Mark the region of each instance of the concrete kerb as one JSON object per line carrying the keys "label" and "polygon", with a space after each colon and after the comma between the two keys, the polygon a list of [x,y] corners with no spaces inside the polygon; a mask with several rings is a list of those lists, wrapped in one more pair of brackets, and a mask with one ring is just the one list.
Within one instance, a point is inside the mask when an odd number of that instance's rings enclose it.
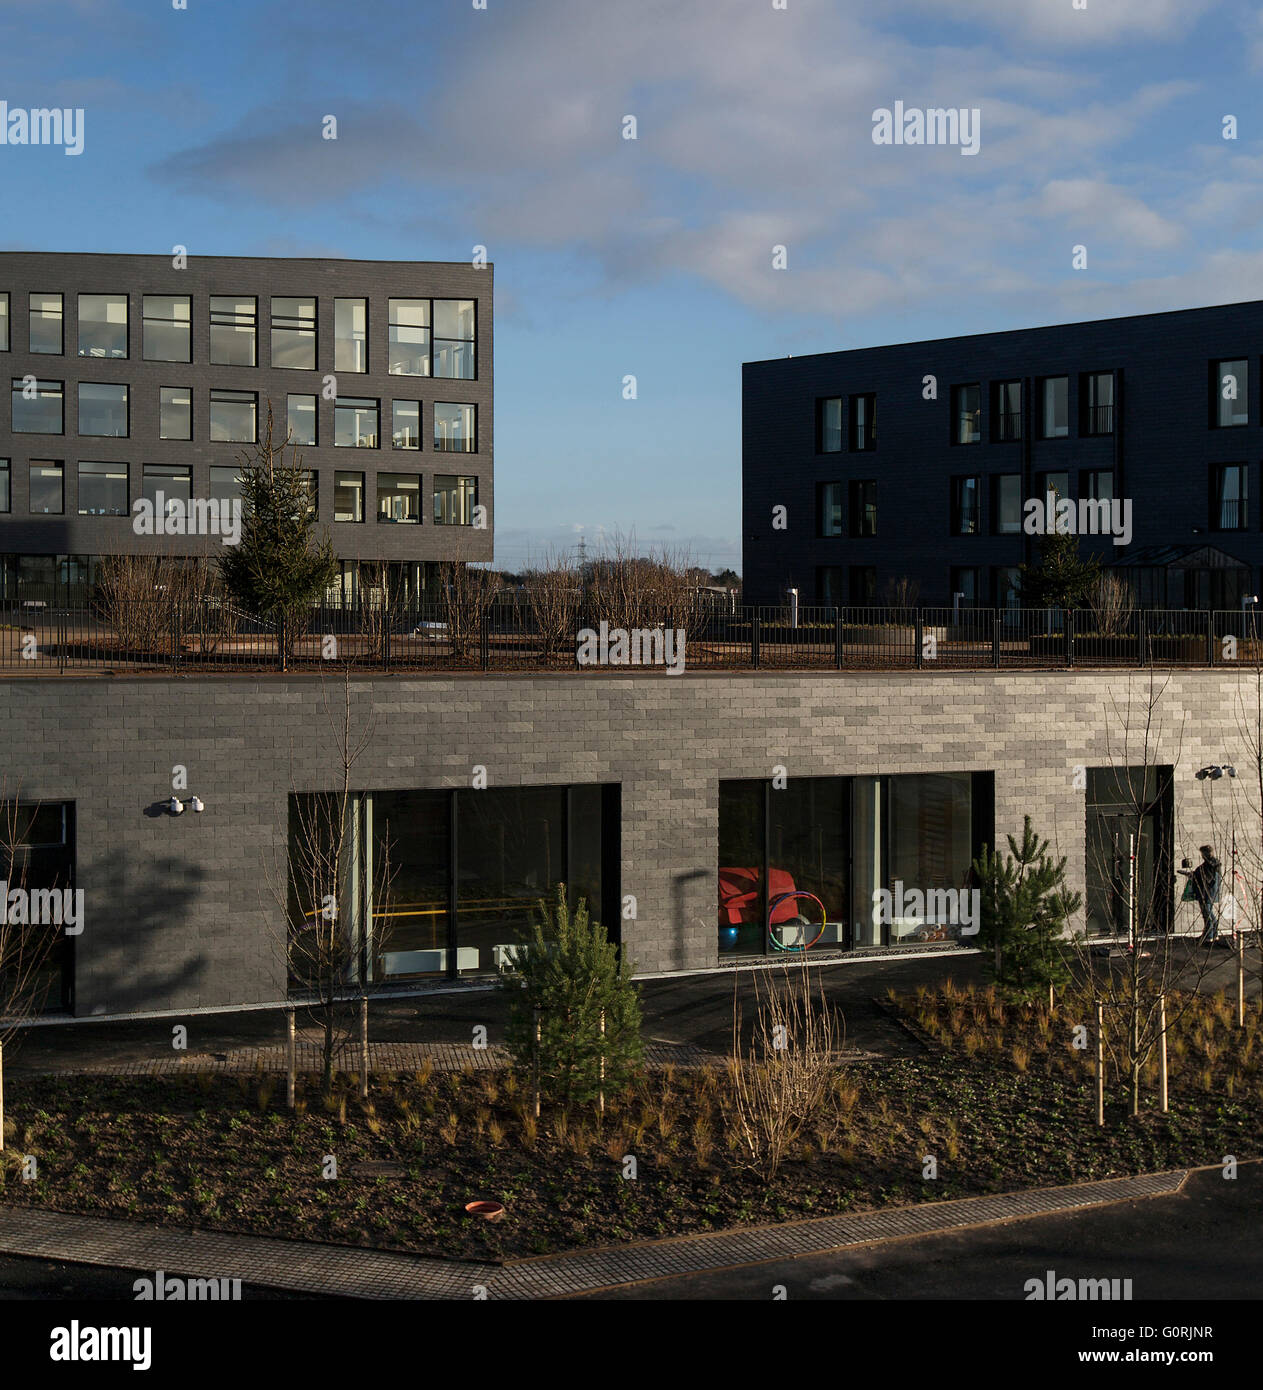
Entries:
{"label": "concrete kerb", "polygon": [[1180,1193],[1191,1169],[817,1218],[774,1226],[745,1228],[491,1264],[458,1262],[355,1247],[320,1245],[257,1236],[145,1226],[123,1221],[0,1204],[0,1249],[7,1254],[150,1272],[157,1269],[191,1278],[240,1278],[245,1285],[355,1298],[410,1299],[485,1298],[517,1300],[573,1296],[683,1275],[745,1267],[783,1259],[971,1229]]}

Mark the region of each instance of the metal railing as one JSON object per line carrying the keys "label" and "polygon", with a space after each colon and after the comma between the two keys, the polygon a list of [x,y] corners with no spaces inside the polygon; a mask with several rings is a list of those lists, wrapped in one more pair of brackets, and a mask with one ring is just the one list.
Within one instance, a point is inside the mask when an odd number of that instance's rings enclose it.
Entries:
{"label": "metal railing", "polygon": [[833,606],[698,607],[626,617],[630,632],[575,602],[541,611],[513,594],[461,607],[447,601],[315,606],[305,612],[282,641],[276,623],[239,610],[225,600],[171,601],[159,598],[114,606],[21,600],[0,601],[0,673],[91,671],[177,673],[279,670],[283,659],[287,670],[311,672],[344,663],[363,671],[580,671],[681,667],[686,670],[859,671],[1234,666],[1263,662],[1263,621],[1255,613],[1230,610],[1125,610],[1109,614],[1089,610]]}

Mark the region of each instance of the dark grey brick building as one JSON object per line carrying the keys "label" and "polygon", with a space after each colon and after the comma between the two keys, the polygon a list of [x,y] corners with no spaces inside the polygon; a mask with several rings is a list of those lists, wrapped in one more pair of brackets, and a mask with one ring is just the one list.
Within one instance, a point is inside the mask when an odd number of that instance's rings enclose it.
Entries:
{"label": "dark grey brick building", "polygon": [[[874,887],[960,888],[978,844],[1021,829],[1024,813],[1068,860],[1071,886],[1086,890],[1085,929],[1116,933],[1129,810],[1107,783],[1125,720],[1140,728],[1148,685],[1144,671],[890,674],[554,675],[354,678],[351,689],[353,727],[372,731],[353,777],[370,848],[388,832],[396,875],[390,912],[369,912],[373,985],[495,974],[534,902],[562,879],[589,898],[641,973],[707,969],[735,959],[779,954],[761,928],[760,886],[815,894],[829,928],[815,949],[820,955],[917,946],[928,932],[901,919],[877,927],[870,912]],[[275,1002],[286,994],[284,881],[295,797],[339,786],[336,722],[341,715],[342,681],[317,677],[64,678],[0,681],[0,725],[5,729],[4,794],[41,807],[30,845],[86,893],[84,932],[63,944],[67,995],[79,1015]],[[1134,769],[1146,855],[1141,890],[1185,928],[1193,907],[1178,903],[1171,861],[1225,830],[1230,783],[1194,779],[1194,770],[1242,747],[1236,674],[1200,669],[1171,674],[1148,768]],[[204,811],[166,812],[178,766]],[[778,942],[801,946],[802,924],[772,910]]]}
{"label": "dark grey brick building", "polygon": [[258,437],[271,402],[278,437],[291,433],[313,478],[318,518],[327,524],[348,585],[357,561],[389,561],[412,587],[421,587],[425,565],[444,560],[489,561],[493,547],[492,267],[442,263],[193,257],[180,269],[169,256],[0,253],[0,358],[8,381],[0,417],[0,591],[11,597],[53,588],[62,600],[86,593],[97,557],[116,553],[212,553],[223,543],[218,536],[139,536],[133,527],[132,506],[144,497],[226,499],[237,496],[236,463]]}
{"label": "dark grey brick building", "polygon": [[1263,302],[1231,305],[746,363],[743,370],[743,548],[746,601],[777,604],[793,586],[803,603],[860,604],[887,602],[891,585],[909,578],[924,604],[1013,607],[1016,567],[1034,559],[1034,536],[1025,531],[1026,503],[1052,492],[1075,503],[1117,503],[1131,508],[1125,545],[1108,536],[1083,535],[1080,548],[1122,568],[1142,607],[1233,608],[1259,588],[1263,548],[1258,499],[1263,452],[1263,398],[1260,393]]}

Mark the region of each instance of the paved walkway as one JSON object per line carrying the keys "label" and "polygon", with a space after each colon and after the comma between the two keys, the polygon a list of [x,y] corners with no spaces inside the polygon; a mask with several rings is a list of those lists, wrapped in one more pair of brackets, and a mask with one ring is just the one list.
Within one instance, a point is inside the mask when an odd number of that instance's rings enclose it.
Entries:
{"label": "paved walkway", "polygon": [[452,1262],[386,1252],[212,1232],[163,1227],[0,1204],[0,1251],[15,1255],[209,1279],[240,1278],[244,1284],[329,1296],[387,1299],[548,1299],[701,1271],[725,1269],[913,1236],[922,1236],[1178,1193],[1188,1173],[1176,1171],[1105,1181],[859,1213],[509,1262],[503,1265]]}

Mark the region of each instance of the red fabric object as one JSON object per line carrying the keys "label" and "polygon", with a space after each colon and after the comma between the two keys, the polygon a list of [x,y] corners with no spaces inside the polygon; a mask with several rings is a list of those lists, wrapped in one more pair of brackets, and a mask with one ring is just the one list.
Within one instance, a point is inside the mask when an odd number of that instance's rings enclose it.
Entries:
{"label": "red fabric object", "polygon": [[[719,868],[719,904],[721,925],[759,924],[762,910],[760,878],[758,870],[747,868]],[[769,874],[769,900],[775,899],[779,894],[796,891],[792,876],[788,871],[772,868]],[[799,900],[791,899],[772,909],[771,924],[791,921],[799,915]]]}

